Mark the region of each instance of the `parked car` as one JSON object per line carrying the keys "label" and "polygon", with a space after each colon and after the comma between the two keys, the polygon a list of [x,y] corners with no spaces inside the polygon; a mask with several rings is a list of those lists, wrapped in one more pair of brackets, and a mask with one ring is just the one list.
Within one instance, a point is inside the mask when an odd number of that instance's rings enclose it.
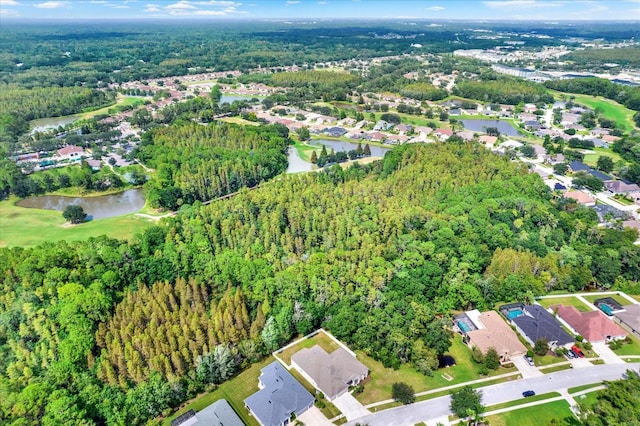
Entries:
{"label": "parked car", "polygon": [[586,357],[585,356],[582,351],[578,347],[574,345],[573,347],[572,345],[571,351],[579,357],[582,358]]}
{"label": "parked car", "polygon": [[526,359],[530,366],[535,366],[535,364],[533,358],[529,356],[525,356]]}
{"label": "parked car", "polygon": [[573,359],[577,358],[577,356],[573,351],[569,350],[566,355],[568,359]]}
{"label": "parked car", "polygon": [[527,390],[522,393],[523,397],[531,397],[535,395],[535,392],[532,390]]}

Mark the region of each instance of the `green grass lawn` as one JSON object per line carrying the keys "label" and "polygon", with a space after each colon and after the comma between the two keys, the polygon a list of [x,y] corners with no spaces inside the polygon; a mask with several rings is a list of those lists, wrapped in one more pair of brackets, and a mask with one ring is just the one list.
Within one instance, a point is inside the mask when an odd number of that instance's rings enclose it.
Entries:
{"label": "green grass lawn", "polygon": [[556,372],[561,371],[567,370],[572,368],[571,364],[564,364],[562,365],[553,366],[551,367],[540,370],[545,374],[548,374]]}
{"label": "green grass lawn", "polygon": [[[456,361],[455,366],[434,371],[432,378],[425,376],[408,365],[401,365],[397,371],[387,367],[358,351],[358,359],[370,369],[370,380],[364,386],[364,392],[356,397],[364,405],[391,398],[391,390],[393,383],[403,382],[413,387],[415,393],[479,379],[482,377],[479,372],[481,365],[475,363],[472,359],[471,351],[462,341],[461,336],[457,335],[453,338],[453,343],[447,354],[453,356]],[[515,368],[508,369],[502,368],[489,374],[496,375],[516,371]],[[450,382],[442,374],[447,374],[453,378]]]}
{"label": "green grass lawn", "polygon": [[563,297],[545,298],[537,300],[543,307],[548,308],[554,305],[562,304],[566,306],[573,306],[577,309],[582,312],[589,312],[591,309],[583,303],[576,297],[568,296],[570,297]]}
{"label": "green grass lawn", "polygon": [[225,382],[212,392],[203,395],[193,400],[166,419],[163,419],[162,424],[166,426],[170,425],[171,421],[180,415],[191,409],[199,411],[216,401],[220,399],[226,399],[245,423],[250,426],[258,425],[258,422],[252,417],[244,406],[244,399],[258,391],[258,379],[260,375],[260,370],[275,360],[272,356],[271,356],[259,363],[254,364],[250,367],[232,379]]}
{"label": "green grass lawn", "polygon": [[144,100],[140,97],[132,97],[128,96],[118,95],[117,99],[115,103],[105,107],[91,111],[83,112],[80,117],[82,119],[88,119],[96,116],[102,114],[109,114],[109,110],[119,106],[136,106],[144,104]]}
{"label": "green grass lawn", "polygon": [[613,351],[619,356],[630,355],[640,355],[640,340],[630,333],[628,337],[630,341],[631,339],[631,343],[626,343],[619,349]]}
{"label": "green grass lawn", "polygon": [[598,397],[599,391],[593,391],[595,392],[590,392],[586,394],[575,397],[576,402],[580,404],[581,405],[588,407],[592,407],[598,399]]}
{"label": "green grass lawn", "polygon": [[590,384],[579,386],[573,388],[569,388],[568,391],[569,394],[572,394],[596,387],[601,386],[601,384],[599,383],[593,383],[595,384]]}
{"label": "green grass lawn", "polygon": [[291,356],[302,349],[306,348],[310,348],[316,345],[318,345],[328,353],[330,353],[339,348],[339,345],[325,333],[321,331],[317,334],[307,339],[305,339],[277,354],[280,359],[289,365],[291,361]]}
{"label": "green grass lawn", "polygon": [[[490,416],[486,418],[492,426],[533,426],[548,425],[554,420],[560,424],[566,424],[579,425],[580,423],[575,419],[568,403],[564,400],[560,400],[536,406],[519,409],[496,415]],[[565,419],[570,420],[564,423]]]}
{"label": "green grass lawn", "polygon": [[311,153],[315,151],[317,156],[319,156],[322,148],[321,147],[313,146],[303,142],[295,141],[293,145],[296,150],[301,158],[305,161],[309,162],[311,157]]}
{"label": "green grass lawn", "polygon": [[485,411],[491,411],[500,409],[505,408],[513,407],[527,403],[533,402],[540,401],[560,396],[560,394],[556,392],[552,392],[550,393],[542,394],[507,402],[500,404],[490,406],[486,407]]}
{"label": "green grass lawn", "polygon": [[575,97],[575,103],[581,104],[593,109],[600,108],[602,109],[602,116],[615,121],[618,125],[620,127],[628,131],[634,128],[633,116],[635,112],[614,101],[601,97],[597,97],[586,95],[570,94]]}
{"label": "green grass lawn", "polygon": [[240,117],[224,117],[219,120],[221,121],[229,123],[244,125],[258,126],[261,124],[260,123],[252,121],[247,120]]}
{"label": "green grass lawn", "polygon": [[543,355],[545,356],[534,355],[534,359],[536,367],[537,366],[546,366],[555,364],[561,362],[566,361],[566,359],[565,358],[554,355]]}
{"label": "green grass lawn", "polygon": [[49,210],[24,208],[13,205],[18,200],[14,197],[0,202],[0,246],[34,246],[46,242],[62,240],[71,241],[83,240],[93,237],[104,235],[114,238],[127,239],[151,225],[149,221],[131,214],[105,219],[95,220],[77,225],[67,226],[61,212]]}

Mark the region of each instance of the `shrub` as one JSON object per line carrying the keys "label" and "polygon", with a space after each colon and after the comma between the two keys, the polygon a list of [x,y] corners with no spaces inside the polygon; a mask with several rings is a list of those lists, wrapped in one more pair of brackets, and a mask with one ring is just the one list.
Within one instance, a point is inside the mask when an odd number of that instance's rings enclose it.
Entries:
{"label": "shrub", "polygon": [[392,398],[396,401],[400,402],[405,405],[413,403],[415,400],[415,393],[413,388],[405,383],[402,382],[398,383],[394,383],[392,386]]}
{"label": "shrub", "polygon": [[584,338],[583,336],[579,335],[577,335],[575,339],[576,339],[577,342],[583,342]]}

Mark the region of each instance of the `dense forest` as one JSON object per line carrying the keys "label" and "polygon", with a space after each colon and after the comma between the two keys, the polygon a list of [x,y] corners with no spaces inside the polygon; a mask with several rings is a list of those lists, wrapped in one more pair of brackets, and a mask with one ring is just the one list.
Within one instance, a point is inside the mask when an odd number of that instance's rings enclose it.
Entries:
{"label": "dense forest", "polygon": [[[286,176],[260,188],[205,206],[184,206],[178,215],[127,242],[101,238],[72,243],[49,243],[32,249],[0,248],[0,359],[0,422],[15,425],[44,424],[142,424],[198,392],[221,381],[298,334],[324,325],[340,338],[392,367],[409,362],[428,374],[429,360],[448,349],[451,339],[442,322],[452,309],[487,308],[500,301],[528,300],[549,290],[577,290],[594,286],[639,292],[640,249],[632,244],[637,237],[636,231],[598,228],[592,211],[563,198],[555,203],[540,178],[524,167],[472,144],[425,145],[402,146],[388,153],[383,160],[366,166],[334,167],[318,173]],[[231,135],[234,130],[200,126],[202,134],[216,132]]]}
{"label": "dense forest", "polygon": [[524,80],[500,76],[491,75],[481,81],[466,81],[458,83],[455,87],[453,93],[462,97],[488,102],[515,105],[522,102],[529,103],[553,103],[553,98],[545,89],[542,85]]}
{"label": "dense forest", "polygon": [[157,128],[144,134],[140,145],[135,152],[136,157],[158,171],[146,185],[148,201],[152,206],[174,210],[183,204],[190,204],[196,201],[206,201],[232,193],[244,187],[253,187],[283,172],[287,166],[288,128],[278,125],[256,127],[227,124],[210,124],[206,126],[188,122]]}
{"label": "dense forest", "polygon": [[571,69],[581,69],[585,68],[593,70],[594,67],[598,65],[602,68],[612,68],[610,67],[605,67],[605,64],[616,64],[623,67],[637,68],[640,67],[640,48],[636,47],[625,47],[625,48],[591,49],[578,50],[563,57],[565,60],[572,61]]}

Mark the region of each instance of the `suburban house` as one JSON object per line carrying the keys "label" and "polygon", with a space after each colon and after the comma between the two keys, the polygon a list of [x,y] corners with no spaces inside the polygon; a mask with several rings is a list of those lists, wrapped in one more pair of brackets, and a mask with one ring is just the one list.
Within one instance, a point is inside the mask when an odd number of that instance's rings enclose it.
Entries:
{"label": "suburban house", "polygon": [[[462,322],[461,316],[456,317],[456,323],[466,337],[467,343],[470,347],[477,347],[485,356],[490,348],[494,348],[500,357],[501,364],[505,364],[511,362],[512,358],[524,355],[527,351],[526,347],[520,342],[516,334],[511,328],[500,316],[496,311],[490,311],[481,313],[477,310],[472,310],[462,314],[472,323],[473,327],[469,327],[469,322]],[[467,327],[476,329],[465,330]]]}
{"label": "suburban house", "polygon": [[373,130],[382,130],[384,131],[392,129],[394,126],[394,124],[388,122],[383,120],[379,120],[375,125],[373,128]]}
{"label": "suburban house", "polygon": [[640,304],[634,304],[623,306],[624,311],[617,312],[613,315],[615,320],[634,334],[638,337],[640,337]]}
{"label": "suburban house", "polygon": [[618,180],[613,181],[608,181],[604,183],[605,187],[610,191],[617,194],[627,194],[631,192],[635,192],[640,191],[640,187],[636,184],[630,183],[624,181]]}
{"label": "suburban house", "polygon": [[333,351],[329,354],[319,346],[316,345],[311,348],[305,348],[294,354],[291,358],[291,364],[297,370],[319,391],[323,393],[327,399],[331,401],[345,393],[349,387],[358,384],[368,376],[368,368],[360,362],[350,353],[342,347]]}
{"label": "suburban house", "polygon": [[446,141],[449,137],[453,135],[453,131],[449,129],[440,128],[435,131],[432,133],[442,141]]}
{"label": "suburban house", "polygon": [[492,146],[496,143],[498,139],[496,136],[482,135],[478,137],[479,142]]}
{"label": "suburban house", "polygon": [[579,335],[583,336],[585,340],[594,343],[604,342],[612,340],[620,340],[626,338],[627,334],[622,328],[615,324],[610,320],[599,310],[587,312],[580,312],[573,306],[565,306],[561,304],[550,307],[557,315],[557,316]]}
{"label": "suburban house", "polygon": [[583,163],[578,161],[572,161],[569,166],[573,172],[584,171],[599,179],[603,181],[608,181],[612,179],[611,177],[597,170],[595,170]]}
{"label": "suburban house", "polygon": [[262,369],[259,379],[259,391],[244,400],[246,407],[262,426],[283,426],[289,424],[293,414],[297,417],[313,406],[315,399],[279,362],[275,361]]}
{"label": "suburban house", "polygon": [[538,340],[543,339],[547,340],[551,349],[562,346],[569,347],[574,344],[575,339],[566,332],[558,321],[545,309],[539,305],[523,305],[521,309],[521,314],[510,318],[511,322],[515,325],[518,332],[533,346]]}
{"label": "suburban house", "polygon": [[327,135],[333,137],[339,137],[347,133],[347,130],[341,127],[329,127],[331,128],[326,128],[322,131]]}
{"label": "suburban house", "polygon": [[596,206],[596,200],[584,192],[580,191],[568,191],[564,193],[564,198],[569,198],[574,200],[580,204],[586,206]]}
{"label": "suburban house", "polygon": [[543,157],[545,162],[551,165],[552,165],[565,162],[565,158],[563,154],[552,154],[546,155]]}
{"label": "suburban house", "polygon": [[605,204],[599,204],[589,207],[595,211],[598,217],[599,223],[606,223],[617,219],[621,219],[623,220],[629,218],[629,214],[627,212]]}
{"label": "suburban house", "polygon": [[73,145],[69,145],[56,151],[55,157],[59,160],[78,160],[85,156],[84,149],[80,147]]}
{"label": "suburban house", "polygon": [[194,410],[190,410],[176,418],[171,422],[171,426],[244,426],[244,423],[225,399],[221,399],[211,404],[202,410],[196,413]]}

